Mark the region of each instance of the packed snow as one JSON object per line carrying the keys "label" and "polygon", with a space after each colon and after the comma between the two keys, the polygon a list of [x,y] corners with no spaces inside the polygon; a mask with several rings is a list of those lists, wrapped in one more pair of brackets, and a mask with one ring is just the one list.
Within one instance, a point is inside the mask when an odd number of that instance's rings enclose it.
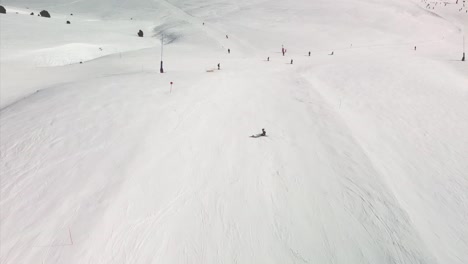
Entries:
{"label": "packed snow", "polygon": [[[468,3],[462,0],[433,1],[423,0],[133,0],[0,0],[8,13],[0,15],[0,264],[45,263],[276,263],[385,264],[389,263],[468,264],[468,62],[462,60],[464,48],[463,37],[468,31]],[[41,10],[48,10],[52,18],[36,16]],[[160,73],[161,54],[165,73]],[[266,136],[253,137],[265,129]],[[145,37],[136,36],[141,29]]]}

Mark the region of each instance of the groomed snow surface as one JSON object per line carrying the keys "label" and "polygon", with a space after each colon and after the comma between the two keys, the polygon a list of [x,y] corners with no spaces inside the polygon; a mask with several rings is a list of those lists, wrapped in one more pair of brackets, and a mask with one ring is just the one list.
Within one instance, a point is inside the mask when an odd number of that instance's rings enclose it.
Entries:
{"label": "groomed snow surface", "polygon": [[[0,0],[8,14],[0,14],[1,109],[0,264],[58,263],[201,263],[250,263],[385,264],[389,263],[468,264],[468,62],[462,62],[463,35],[468,29],[468,14],[462,0],[447,0],[447,4],[417,0],[134,0]],[[159,73],[161,37],[164,36],[164,74]],[[36,16],[43,9],[50,11],[51,19]],[[268,137],[250,138],[265,128]],[[142,39],[135,36],[140,28],[146,34]],[[284,57],[281,53],[282,44],[287,51]]]}

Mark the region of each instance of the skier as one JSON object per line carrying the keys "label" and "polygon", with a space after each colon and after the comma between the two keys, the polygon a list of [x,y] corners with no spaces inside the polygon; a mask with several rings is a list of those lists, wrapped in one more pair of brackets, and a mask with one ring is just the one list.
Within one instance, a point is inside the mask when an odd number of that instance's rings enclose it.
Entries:
{"label": "skier", "polygon": [[258,138],[264,136],[266,136],[266,132],[264,128],[262,128],[262,133],[257,134],[249,136],[253,138]]}
{"label": "skier", "polygon": [[292,58],[290,64],[293,64],[293,60]]}
{"label": "skier", "polygon": [[333,50],[331,54],[328,55],[334,55],[334,54]]}
{"label": "skier", "polygon": [[417,48],[415,45],[414,48],[415,52]]}
{"label": "skier", "polygon": [[220,63],[218,63],[217,68],[218,66],[218,70],[220,70]]}
{"label": "skier", "polygon": [[311,56],[311,52],[309,50],[308,54],[309,58]]}
{"label": "skier", "polygon": [[270,57],[267,57],[267,61],[270,61]]}
{"label": "skier", "polygon": [[228,35],[226,35],[226,39],[228,39]]}
{"label": "skier", "polygon": [[228,52],[230,55],[230,49],[228,47]]}

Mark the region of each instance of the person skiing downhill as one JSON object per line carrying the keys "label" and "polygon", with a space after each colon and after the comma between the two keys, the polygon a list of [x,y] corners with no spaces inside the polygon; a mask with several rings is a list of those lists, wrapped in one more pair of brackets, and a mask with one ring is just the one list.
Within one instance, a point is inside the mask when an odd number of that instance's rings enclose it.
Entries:
{"label": "person skiing downhill", "polygon": [[266,132],[264,128],[262,128],[262,131],[261,136],[266,136]]}

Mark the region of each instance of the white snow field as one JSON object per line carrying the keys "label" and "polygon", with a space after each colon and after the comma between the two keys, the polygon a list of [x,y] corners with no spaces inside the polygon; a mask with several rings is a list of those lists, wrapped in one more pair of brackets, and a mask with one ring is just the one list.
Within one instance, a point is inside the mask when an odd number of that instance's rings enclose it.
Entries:
{"label": "white snow field", "polygon": [[[0,14],[0,156],[0,264],[100,263],[217,263],[404,264],[468,264],[468,62],[462,62],[463,36],[468,31],[468,14],[462,0],[441,2],[414,0],[95,0],[0,0],[8,14]],[[164,74],[159,73],[161,35],[164,35]],[[38,11],[48,10],[53,18],[37,17]],[[268,137],[250,138],[265,128]],[[142,39],[135,36],[140,28],[146,33]],[[282,44],[288,51],[281,55]]]}

